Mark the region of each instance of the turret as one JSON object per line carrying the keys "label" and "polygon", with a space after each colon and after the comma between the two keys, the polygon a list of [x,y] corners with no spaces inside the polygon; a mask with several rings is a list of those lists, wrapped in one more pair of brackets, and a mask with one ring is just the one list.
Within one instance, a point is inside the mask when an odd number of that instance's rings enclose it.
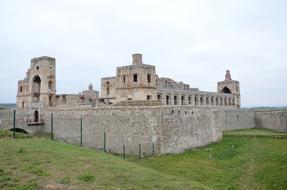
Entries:
{"label": "turret", "polygon": [[25,79],[18,82],[17,107],[20,108],[27,109],[27,122],[33,122],[37,124],[42,123],[43,119],[43,115],[42,110],[46,107],[55,105],[56,83],[56,66],[55,59],[51,57],[44,56],[31,59],[30,67],[27,72]]}
{"label": "turret", "polygon": [[239,82],[234,80],[233,81],[230,72],[230,70],[226,70],[225,79],[224,81],[221,81],[217,83],[217,92],[220,93],[230,94],[234,95],[234,104],[238,107],[240,107],[241,103],[240,98],[240,89]]}
{"label": "turret", "polygon": [[142,59],[142,54],[136,53],[132,55],[133,60],[132,64],[134,65],[143,64]]}

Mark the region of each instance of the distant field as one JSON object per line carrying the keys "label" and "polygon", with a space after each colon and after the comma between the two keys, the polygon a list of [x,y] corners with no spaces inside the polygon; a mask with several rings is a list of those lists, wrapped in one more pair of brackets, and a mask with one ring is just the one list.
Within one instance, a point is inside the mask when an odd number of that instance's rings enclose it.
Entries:
{"label": "distant field", "polygon": [[0,106],[0,110],[4,110],[8,108]]}
{"label": "distant field", "polygon": [[7,104],[0,103],[0,109],[1,107],[4,108],[2,107],[7,108],[15,108],[16,106],[16,104],[9,103]]}
{"label": "distant field", "polygon": [[[61,189],[65,190],[100,189],[136,189],[160,189],[169,190],[173,189],[177,190],[184,189],[238,189],[242,190],[247,189],[286,190],[287,184],[287,139],[281,139],[273,138],[272,135],[286,135],[281,133],[277,133],[269,130],[253,129],[249,130],[242,130],[231,132],[226,132],[222,141],[205,147],[187,151],[181,154],[175,155],[165,155],[152,157],[148,157],[141,159],[135,156],[129,156],[126,162],[120,157],[89,149],[53,141],[43,138],[29,137],[29,136],[17,134],[17,140],[12,140],[10,132],[4,132],[0,130],[0,153],[1,157],[0,166],[0,189],[30,190],[37,189]],[[263,135],[268,135],[257,138],[256,135]]]}

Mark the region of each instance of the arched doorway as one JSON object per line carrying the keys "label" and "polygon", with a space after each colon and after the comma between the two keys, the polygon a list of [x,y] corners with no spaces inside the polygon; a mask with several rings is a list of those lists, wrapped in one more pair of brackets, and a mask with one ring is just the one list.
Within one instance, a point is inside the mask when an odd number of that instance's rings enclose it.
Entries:
{"label": "arched doorway", "polygon": [[221,90],[222,93],[231,94],[231,90],[229,88],[225,87]]}
{"label": "arched doorway", "polygon": [[13,128],[9,130],[13,132],[14,131],[17,133],[30,134],[28,132],[23,129],[19,128]]}
{"label": "arched doorway", "polygon": [[34,113],[34,122],[39,122],[39,114],[38,110],[35,110]]}

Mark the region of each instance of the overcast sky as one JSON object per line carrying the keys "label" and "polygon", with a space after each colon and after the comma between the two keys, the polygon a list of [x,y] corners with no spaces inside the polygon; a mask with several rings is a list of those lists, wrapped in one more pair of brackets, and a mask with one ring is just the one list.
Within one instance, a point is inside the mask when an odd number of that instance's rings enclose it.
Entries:
{"label": "overcast sky", "polygon": [[155,65],[159,77],[169,77],[187,83],[204,91],[216,91],[217,81],[224,80],[225,69],[230,69],[233,79],[240,81],[242,106],[287,106],[287,0],[281,0],[120,0],[104,0],[100,1],[92,0],[0,0],[0,103],[16,102],[17,81],[23,79],[30,64],[30,59],[39,56],[50,56],[56,58],[57,68],[57,93],[77,93],[87,88],[89,83],[93,84],[96,89],[100,90],[100,78],[116,75],[116,67],[131,64],[131,54],[138,52],[143,54],[143,63]]}

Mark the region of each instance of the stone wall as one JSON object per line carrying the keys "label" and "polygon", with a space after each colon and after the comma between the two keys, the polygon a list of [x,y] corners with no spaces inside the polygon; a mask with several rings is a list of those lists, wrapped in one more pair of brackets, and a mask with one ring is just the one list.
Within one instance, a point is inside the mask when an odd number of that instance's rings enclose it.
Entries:
{"label": "stone wall", "polygon": [[106,149],[112,152],[121,153],[124,144],[128,153],[138,154],[139,143],[144,154],[152,154],[153,143],[155,147],[156,154],[171,153],[177,153],[193,147],[199,147],[218,140],[222,138],[222,130],[229,130],[255,127],[254,116],[253,112],[249,110],[198,107],[190,106],[159,106],[157,107],[111,107],[103,108],[61,109],[51,109],[46,111],[45,119],[46,123],[46,131],[50,132],[50,119],[52,111],[54,115],[54,132],[56,138],[74,144],[80,144],[80,119],[82,116],[83,126],[83,146],[91,147],[99,149],[103,149],[104,145],[104,132],[106,135]]}
{"label": "stone wall", "polygon": [[255,117],[256,127],[261,128],[265,128],[275,130],[281,132],[287,132],[287,111],[263,111],[265,112],[257,111],[259,112],[255,112]]}
{"label": "stone wall", "polygon": [[[25,122],[25,118],[27,118],[26,112],[22,109],[18,109],[16,112],[15,123],[15,128],[24,130],[26,132],[30,134],[41,134],[44,132],[45,126],[43,125],[36,125],[30,126]],[[12,109],[8,109],[6,110],[1,110],[0,113],[0,129],[9,130],[13,129],[14,125],[14,114]]]}
{"label": "stone wall", "polygon": [[[44,111],[45,126],[28,126],[24,121],[25,114],[22,110],[17,110],[16,119],[16,128],[21,128],[32,134],[40,132],[51,132],[51,113],[53,113],[53,126],[55,138],[70,143],[80,145],[81,117],[82,119],[82,138],[83,146],[99,149],[104,149],[104,132],[106,136],[106,150],[117,153],[122,153],[122,146],[126,145],[126,152],[132,154],[138,154],[140,143],[143,154],[152,154],[154,144],[155,154],[174,153],[178,153],[190,148],[199,147],[222,139],[222,131],[249,128],[255,127],[254,112],[250,110],[217,107],[179,106],[127,107],[113,107],[93,108],[89,107],[67,108],[51,108]],[[13,128],[13,110],[0,111],[0,128],[9,129]]]}

